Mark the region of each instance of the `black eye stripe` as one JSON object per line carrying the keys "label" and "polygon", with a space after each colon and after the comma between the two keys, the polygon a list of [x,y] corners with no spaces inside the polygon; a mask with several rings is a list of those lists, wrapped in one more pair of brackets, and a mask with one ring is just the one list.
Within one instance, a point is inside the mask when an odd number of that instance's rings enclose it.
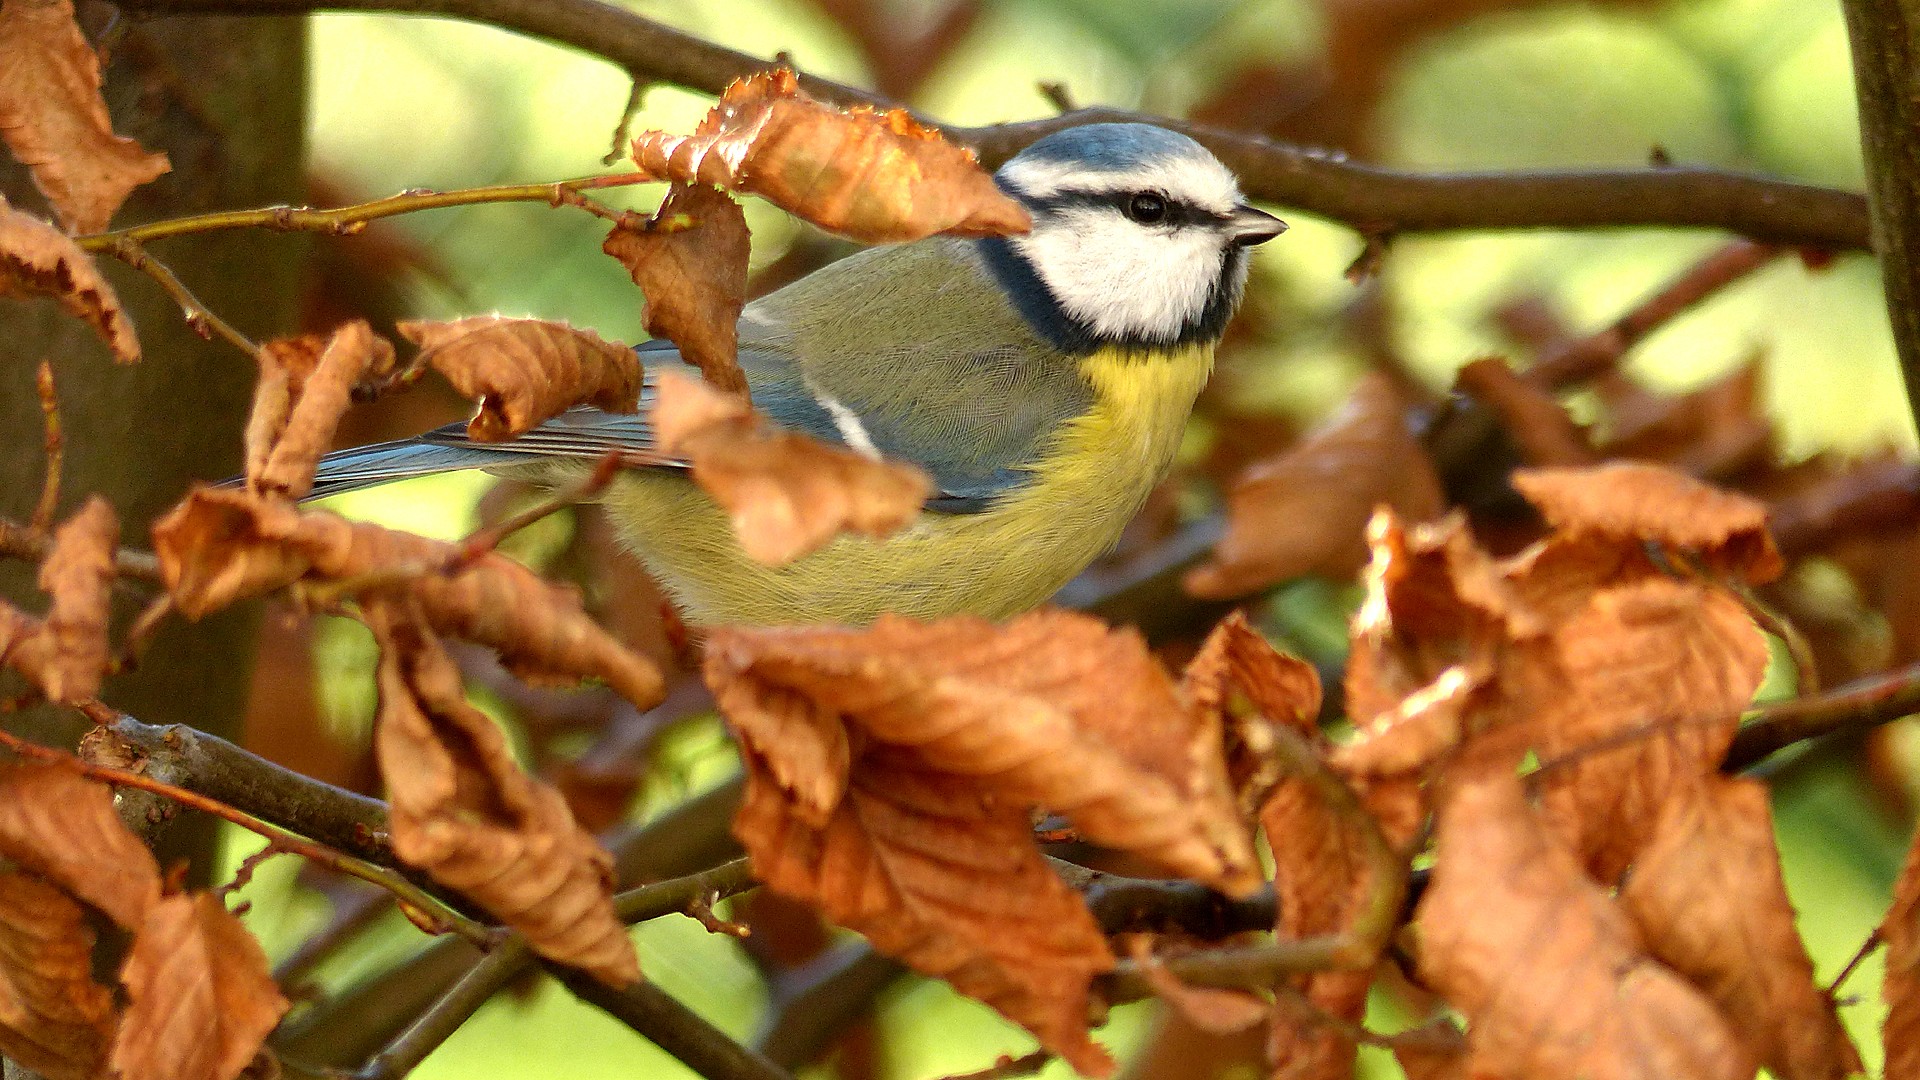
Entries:
{"label": "black eye stripe", "polygon": [[[1046,214],[1056,214],[1072,208],[1111,208],[1126,216],[1128,204],[1134,196],[1143,193],[1134,189],[1096,192],[1066,191],[1042,197],[1018,196],[1031,212]],[[1221,225],[1230,221],[1228,216],[1174,198],[1158,191],[1143,192],[1159,197],[1165,204],[1165,215],[1155,224],[1168,226]]]}

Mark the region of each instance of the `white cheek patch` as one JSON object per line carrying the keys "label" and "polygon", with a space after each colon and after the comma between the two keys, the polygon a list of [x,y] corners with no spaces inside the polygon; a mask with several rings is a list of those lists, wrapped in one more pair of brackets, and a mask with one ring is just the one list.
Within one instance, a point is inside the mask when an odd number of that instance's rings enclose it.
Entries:
{"label": "white cheek patch", "polygon": [[1172,339],[1201,316],[1220,277],[1225,255],[1222,238],[1209,228],[1167,229],[1138,225],[1103,207],[1066,210],[1012,243],[1042,279],[1067,315],[1101,337]]}

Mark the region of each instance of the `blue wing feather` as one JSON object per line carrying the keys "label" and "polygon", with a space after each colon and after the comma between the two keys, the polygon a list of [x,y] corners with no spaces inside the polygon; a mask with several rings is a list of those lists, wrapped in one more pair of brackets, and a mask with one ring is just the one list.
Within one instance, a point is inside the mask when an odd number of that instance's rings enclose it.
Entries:
{"label": "blue wing feather", "polygon": [[[450,424],[412,438],[359,447],[328,454],[319,462],[310,499],[317,499],[404,479],[459,470],[508,466],[536,457],[598,458],[616,449],[639,459],[637,467],[684,470],[690,463],[660,452],[649,416],[656,392],[658,371],[673,370],[698,379],[699,370],[683,362],[670,341],[647,342],[638,348],[646,368],[638,412],[620,415],[585,406],[573,408],[511,441],[481,444],[468,438],[465,423]],[[846,446],[845,438],[832,417],[797,379],[778,378],[777,356],[742,354],[756,406],[776,422],[831,444]],[[991,492],[953,492],[941,490],[926,504],[932,509],[954,514],[985,510]]]}

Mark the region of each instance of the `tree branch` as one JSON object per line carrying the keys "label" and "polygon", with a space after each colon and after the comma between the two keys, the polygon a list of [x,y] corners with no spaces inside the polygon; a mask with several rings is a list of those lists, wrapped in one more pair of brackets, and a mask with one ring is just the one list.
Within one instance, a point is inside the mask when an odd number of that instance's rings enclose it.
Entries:
{"label": "tree branch", "polygon": [[792,1080],[791,1075],[760,1053],[730,1038],[681,1002],[645,980],[617,991],[582,972],[546,961],[545,968],[577,996],[614,1016],[708,1080]]}
{"label": "tree branch", "polygon": [[[975,149],[991,168],[1047,133],[1094,122],[1145,120],[1183,131],[1206,145],[1237,173],[1249,195],[1340,220],[1367,234],[1513,228],[1578,228],[1657,225],[1720,228],[1769,242],[1840,249],[1869,246],[1867,201],[1861,195],[1728,171],[1692,167],[1512,173],[1417,174],[1357,164],[1325,154],[1205,125],[1113,109],[1083,109],[1039,120],[971,128],[920,119]],[[707,42],[598,0],[123,0],[123,8],[150,14],[282,15],[331,10],[443,15],[492,25],[576,48],[619,65],[635,77],[715,95],[734,79],[768,68],[773,62]],[[802,73],[799,81],[809,94],[837,105],[893,105],[870,92]]]}
{"label": "tree branch", "polygon": [[1843,5],[1852,50],[1873,234],[1873,246],[1880,259],[1886,301],[1912,415],[1920,419],[1920,135],[1920,100],[1913,91],[1920,74],[1920,25],[1908,0],[1847,0]]}

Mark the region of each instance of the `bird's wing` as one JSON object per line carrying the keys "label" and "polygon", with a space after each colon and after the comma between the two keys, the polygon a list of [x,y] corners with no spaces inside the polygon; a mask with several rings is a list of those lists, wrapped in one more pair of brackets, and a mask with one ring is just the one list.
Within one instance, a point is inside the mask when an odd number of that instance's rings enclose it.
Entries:
{"label": "bird's wing", "polygon": [[[938,490],[929,507],[948,512],[974,512],[1027,481],[1027,467],[1062,420],[1085,411],[1091,395],[1073,362],[1039,341],[962,241],[936,240],[864,251],[841,260],[749,306],[740,324],[740,360],[756,406],[777,423],[832,443],[913,462],[931,473]],[[686,462],[660,453],[649,419],[659,371],[674,370],[697,376],[670,341],[656,340],[635,347],[647,373],[637,414],[612,414],[585,407],[570,410],[514,440],[482,444],[467,440],[464,425],[450,425],[411,439],[342,451],[321,460],[312,498],[408,477],[461,469],[511,465],[534,456],[595,458],[617,448],[656,468],[686,468]]]}

